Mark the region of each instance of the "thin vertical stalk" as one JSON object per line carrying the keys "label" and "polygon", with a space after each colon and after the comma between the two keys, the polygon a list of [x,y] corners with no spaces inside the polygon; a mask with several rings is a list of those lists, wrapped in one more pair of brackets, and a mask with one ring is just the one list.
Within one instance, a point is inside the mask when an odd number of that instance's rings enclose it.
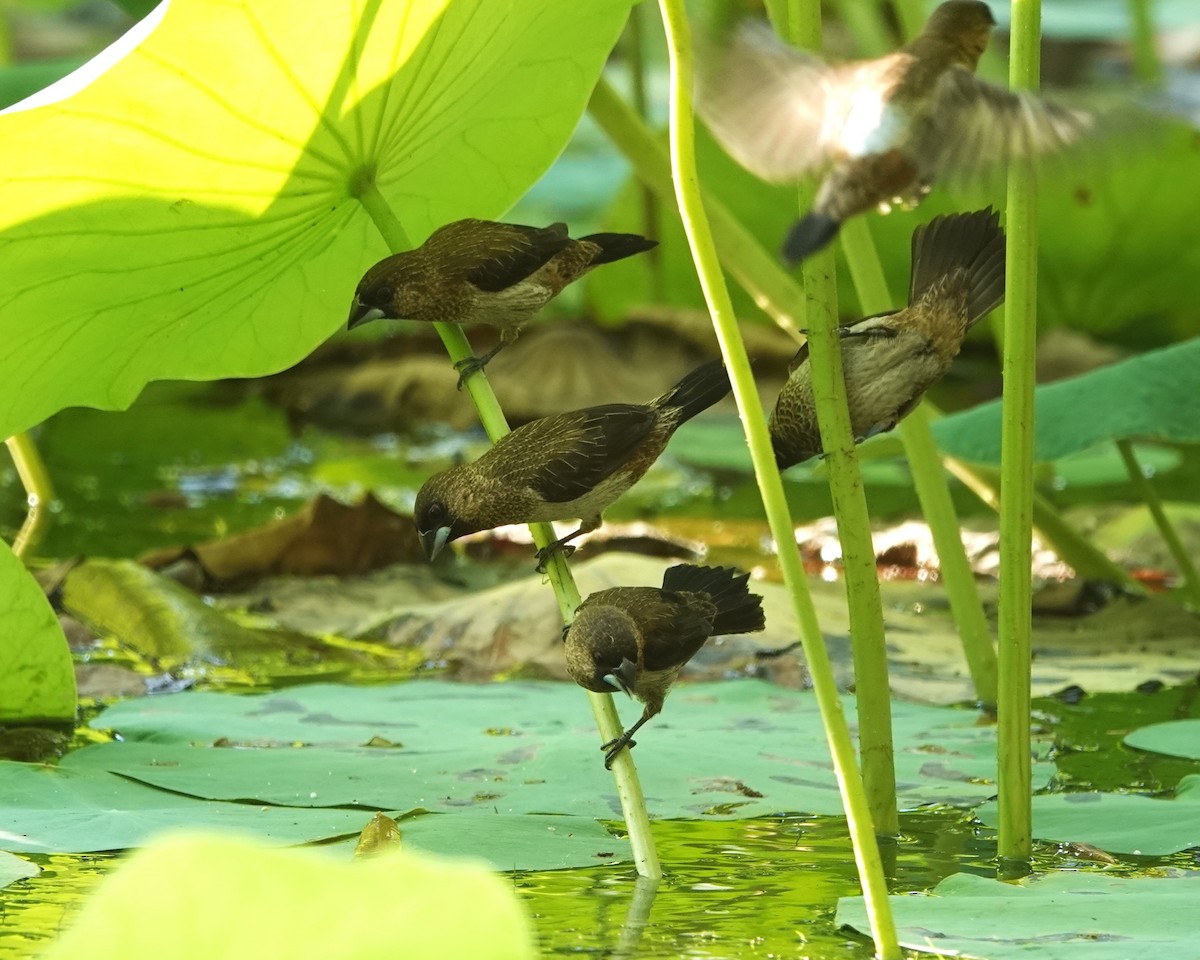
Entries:
{"label": "thin vertical stalk", "polygon": [[[642,121],[649,123],[650,103],[646,66],[646,18],[650,15],[648,6],[640,4],[631,9],[627,27],[626,56],[630,73],[630,87],[633,106]],[[661,233],[659,201],[653,189],[640,181],[641,223],[642,234],[649,237],[656,237]],[[645,253],[649,273],[652,298],[655,302],[664,302],[664,283],[661,250],[657,247]]]}
{"label": "thin vertical stalk", "polygon": [[54,498],[53,488],[49,474],[33,440],[26,432],[7,438],[6,445],[26,494],[28,513],[12,545],[13,554],[22,559],[42,536],[50,519],[49,505]]}
{"label": "thin vertical stalk", "polygon": [[[904,445],[915,487],[938,554],[941,575],[960,636],[977,699],[985,703],[995,703],[997,692],[996,656],[989,627],[960,534],[960,526],[930,426],[930,405],[924,400],[912,414],[902,421],[898,431]],[[861,310],[867,317],[894,309],[897,303],[890,295],[867,220],[861,217],[850,220],[841,230],[841,243],[858,296]]]}
{"label": "thin vertical stalk", "polygon": [[692,49],[683,0],[659,0],[667,35],[671,70],[670,141],[678,207],[733,388],[765,510],[777,546],[780,566],[792,597],[803,645],[845,809],[878,958],[890,960],[900,955],[871,815],[855,766],[853,746],[807,584],[761,404],[721,270],[700,191],[696,166],[691,89]]}
{"label": "thin vertical stalk", "polygon": [[[720,257],[735,279],[752,297],[758,307],[769,315],[781,329],[798,342],[805,340],[799,330],[805,323],[803,292],[793,278],[783,271],[758,240],[721,201],[709,194],[705,199]],[[630,164],[639,180],[653,190],[664,206],[675,209],[675,195],[669,156],[663,144],[602,76],[594,89],[588,108],[592,117]]]}
{"label": "thin vertical stalk", "polygon": [[1133,57],[1134,73],[1138,80],[1152,86],[1160,86],[1163,79],[1163,67],[1157,49],[1152,6],[1154,0],[1127,0],[1128,4],[1132,27],[1130,40]]}
{"label": "thin vertical stalk", "polygon": [[1146,475],[1129,439],[1117,440],[1117,447],[1134,488],[1148,508],[1159,531],[1178,566],[1183,579],[1183,593],[1188,603],[1200,609],[1200,576],[1186,548],[1166,513],[1161,499],[1154,485]]}
{"label": "thin vertical stalk", "polygon": [[[881,835],[895,836],[899,831],[896,799],[890,692],[880,590],[869,516],[846,395],[838,321],[837,292],[833,246],[806,258],[801,268],[808,322],[809,369],[842,555],[852,640],[860,756],[866,790],[874,824]],[[786,38],[791,43],[810,48],[819,48],[821,35],[819,0],[789,0]],[[799,189],[799,206],[803,213],[811,206],[816,185],[806,184]]]}
{"label": "thin vertical stalk", "polygon": [[[1031,572],[1037,257],[1037,182],[1032,164],[1021,162],[1013,163],[1008,175],[1006,270],[1007,275],[1003,373],[1000,509],[1000,550],[998,728],[999,806],[998,852],[1001,859],[1028,860],[1032,851],[1030,718]],[[1012,0],[1010,87],[1037,89],[1039,76],[1040,0]]]}
{"label": "thin vertical stalk", "polygon": [[[617,755],[612,768],[637,870],[641,876],[661,878],[661,869],[652,837],[643,794],[630,750],[624,750]],[[392,251],[397,252],[412,248],[403,227],[372,179],[365,179],[356,184],[355,195]],[[486,432],[494,443],[510,431],[505,416],[485,376],[477,373],[467,379],[466,385]],[[564,623],[570,623],[581,598],[565,558],[559,551],[547,566],[547,575],[554,590]],[[611,696],[586,691],[603,743],[620,736],[623,728]],[[452,361],[456,362],[472,355],[470,345],[458,324],[436,323],[435,327]],[[538,548],[544,547],[554,540],[554,532],[550,524],[530,524],[530,529]]]}

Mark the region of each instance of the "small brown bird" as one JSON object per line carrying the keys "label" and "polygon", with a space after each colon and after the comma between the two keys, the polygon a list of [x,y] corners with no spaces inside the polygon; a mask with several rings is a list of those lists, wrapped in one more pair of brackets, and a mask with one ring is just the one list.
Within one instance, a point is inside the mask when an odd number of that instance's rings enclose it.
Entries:
{"label": "small brown bird", "polygon": [[845,219],[876,206],[886,213],[892,204],[918,202],[935,181],[978,178],[990,165],[1033,158],[1079,139],[1092,124],[1092,117],[1043,100],[1031,92],[1006,90],[976,78],[974,72],[996,23],[986,3],[976,0],[949,0],[936,8],[917,37],[896,52],[877,59],[830,65],[813,55],[788,46],[763,24],[746,25],[734,31],[732,43],[709,57],[699,73],[699,108],[717,139],[743,166],[768,181],[791,182],[824,168],[825,172],[810,212],[792,228],[783,246],[784,259],[793,264],[830,243]]}
{"label": "small brown bird", "polygon": [[567,672],[581,687],[596,692],[622,691],[645,704],[641,718],[619,737],[602,745],[607,769],[623,747],[635,747],[634,733],[661,711],[665,697],[683,667],[699,650],[710,636],[761,631],[765,625],[761,598],[747,590],[748,576],[730,568],[679,564],[666,570],[662,587],[617,587],[593,593],[581,603],[571,624],[564,631]]}
{"label": "small brown bird", "polygon": [[602,512],[637,481],[659,457],[676,428],[726,396],[731,387],[722,361],[711,361],[693,370],[668,392],[646,404],[604,404],[546,417],[520,426],[474,462],[450,468],[430,478],[418,491],[413,516],[426,554],[432,561],[447,543],[467,534],[508,524],[582,519],[580,528],[538,552],[539,568],[544,565],[552,550],[563,548],[570,540],[601,525]]}
{"label": "small brown bird", "polygon": [[[915,230],[912,237],[912,265],[908,308],[896,312],[870,317],[839,328],[847,399],[856,441],[890,430],[917,405],[926,389],[946,374],[971,326],[1003,301],[1005,280],[1005,237],[998,224],[999,215],[990,208],[976,212],[941,216]],[[813,397],[808,346],[803,344],[791,363],[789,376],[768,422],[778,465],[782,470],[823,452]]]}
{"label": "small brown bird", "polygon": [[566,224],[559,222],[543,228],[465,218],[437,229],[419,248],[390,256],[370,268],[359,282],[348,321],[349,329],[377,318],[486,324],[500,328],[500,343],[486,354],[457,362],[460,388],[465,377],[483,368],[499,350],[516,339],[522,326],[569,284],[597,266],[652,249],[658,242],[633,234],[601,233],[574,240],[569,238]]}

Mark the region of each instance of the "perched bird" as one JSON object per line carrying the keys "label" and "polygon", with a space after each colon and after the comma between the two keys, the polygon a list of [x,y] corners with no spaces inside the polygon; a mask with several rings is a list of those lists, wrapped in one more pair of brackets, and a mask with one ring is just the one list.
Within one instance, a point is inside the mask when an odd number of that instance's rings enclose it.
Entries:
{"label": "perched bird", "polygon": [[893,203],[916,203],[935,181],[976,179],[991,165],[1035,157],[1079,139],[1093,123],[1090,115],[1048,102],[1029,92],[1006,90],[976,78],[974,71],[996,21],[982,0],[949,0],[936,8],[919,35],[897,52],[875,59],[832,65],[783,43],[764,23],[748,24],[730,31],[733,41],[714,45],[699,71],[698,107],[720,144],[747,169],[769,181],[790,182],[817,171],[825,171],[810,212],[791,229],[782,249],[786,260],[793,264],[828,244],[846,219],[878,205],[885,213]]}
{"label": "perched bird", "polygon": [[483,368],[500,349],[517,339],[520,328],[569,284],[597,266],[652,249],[658,242],[633,234],[599,233],[576,240],[570,239],[564,222],[542,228],[465,218],[437,229],[420,247],[385,258],[367,271],[356,288],[348,323],[349,329],[377,318],[485,324],[500,328],[500,343],[486,354],[457,362],[460,388],[465,377]]}
{"label": "perched bird", "polygon": [[606,769],[624,747],[636,746],[632,735],[661,710],[666,695],[684,665],[698,652],[710,636],[761,631],[765,626],[760,597],[747,590],[748,576],[730,568],[679,564],[666,570],[662,587],[616,587],[591,594],[580,605],[571,624],[564,631],[567,672],[581,687],[596,692],[622,691],[645,704],[641,718],[619,737],[604,744]]}
{"label": "perched bird", "polygon": [[[926,389],[947,372],[971,326],[1003,301],[1005,281],[1005,237],[998,224],[999,215],[990,208],[981,211],[940,216],[914,230],[912,238],[912,264],[908,307],[897,312],[870,317],[839,328],[845,384],[852,427],[857,441],[891,429],[917,405]],[[778,466],[782,470],[823,452],[812,388],[808,347],[805,343],[792,361],[789,377],[778,398],[768,423]]]}
{"label": "perched bird", "polygon": [[413,516],[426,554],[432,561],[447,543],[467,534],[507,524],[582,519],[580,528],[538,552],[539,568],[543,567],[552,550],[562,548],[571,540],[600,526],[602,512],[637,481],[657,459],[678,427],[727,395],[731,387],[722,362],[710,361],[693,370],[668,392],[646,404],[604,404],[546,417],[520,426],[474,462],[450,468],[430,478],[418,491]]}

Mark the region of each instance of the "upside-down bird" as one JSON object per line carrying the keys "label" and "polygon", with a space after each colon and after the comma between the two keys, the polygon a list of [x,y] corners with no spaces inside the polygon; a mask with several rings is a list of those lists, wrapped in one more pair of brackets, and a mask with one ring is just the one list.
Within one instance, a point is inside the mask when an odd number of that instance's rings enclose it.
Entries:
{"label": "upside-down bird", "polygon": [[808,174],[825,171],[810,211],[790,231],[783,246],[784,259],[793,264],[830,243],[845,219],[877,206],[886,212],[893,203],[916,203],[937,180],[975,180],[992,165],[1032,159],[1081,138],[1092,125],[1092,115],[1049,102],[1028,91],[1010,91],[977,78],[974,72],[996,23],[987,4],[978,0],[949,0],[936,8],[917,37],[898,51],[876,59],[833,64],[787,45],[763,23],[747,23],[727,31],[725,39],[714,40],[698,71],[700,110],[717,139],[734,158],[759,177],[776,182],[794,182]]}
{"label": "upside-down bird", "polygon": [[622,691],[645,704],[641,718],[623,734],[602,746],[608,768],[622,748],[636,746],[632,736],[663,708],[664,699],[683,666],[700,650],[709,636],[753,632],[765,629],[761,598],[747,589],[748,576],[730,568],[679,564],[666,570],[662,587],[616,587],[590,594],[580,605],[571,624],[564,631],[566,662],[569,674],[579,685],[594,692]]}
{"label": "upside-down bird", "polygon": [[707,362],[689,373],[671,390],[646,404],[604,404],[541,418],[515,429],[477,460],[433,475],[418,491],[413,516],[426,554],[432,560],[449,542],[467,534],[508,524],[582,519],[580,528],[538,552],[539,569],[554,549],[564,549],[570,540],[601,525],[602,512],[644,475],[664,449],[677,427],[728,395],[731,383],[720,360]]}
{"label": "upside-down bird", "polygon": [[[998,223],[999,215],[990,208],[981,211],[940,216],[914,230],[912,238],[912,264],[908,307],[895,312],[869,317],[838,329],[849,412],[855,438],[859,441],[891,429],[918,404],[925,390],[947,372],[971,326],[1003,301],[1005,280],[1005,237]],[[778,466],[784,469],[823,452],[812,388],[808,344],[798,350],[768,423]]]}
{"label": "upside-down bird", "polygon": [[600,233],[573,240],[562,222],[543,228],[466,218],[440,227],[418,248],[389,256],[369,269],[358,284],[348,322],[349,329],[377,318],[484,324],[500,328],[500,343],[484,355],[459,361],[460,387],[467,376],[483,368],[501,349],[516,339],[522,326],[568,285],[595,267],[652,249],[658,243],[635,234]]}

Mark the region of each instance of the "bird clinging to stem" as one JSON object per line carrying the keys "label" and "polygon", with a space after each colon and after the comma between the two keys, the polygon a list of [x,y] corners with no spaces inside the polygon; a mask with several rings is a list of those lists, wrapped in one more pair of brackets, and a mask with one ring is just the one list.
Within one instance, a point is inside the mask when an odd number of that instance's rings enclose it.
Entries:
{"label": "bird clinging to stem", "polygon": [[457,362],[460,389],[466,377],[482,368],[505,346],[515,341],[522,326],[568,285],[592,269],[654,248],[658,242],[633,234],[601,233],[571,240],[564,222],[538,227],[465,218],[437,229],[419,248],[391,255],[370,268],[358,284],[348,322],[349,329],[378,318],[491,325],[500,329],[500,343],[485,354]]}
{"label": "bird clinging to stem", "polygon": [[1026,91],[1010,91],[977,78],[974,72],[996,23],[987,4],[978,0],[948,0],[933,11],[920,34],[898,51],[876,59],[833,64],[783,43],[764,23],[747,23],[729,31],[725,41],[714,41],[698,70],[698,107],[719,142],[742,165],[765,180],[791,183],[813,172],[824,171],[812,208],[790,231],[783,246],[784,260],[793,264],[830,243],[845,219],[877,206],[886,211],[894,203],[917,203],[935,181],[976,179],[992,165],[1030,160],[1080,139],[1092,125],[1092,116],[1054,104]]}
{"label": "bird clinging to stem", "polygon": [[[871,317],[838,328],[848,405],[854,435],[858,441],[891,429],[916,406],[925,391],[947,372],[971,326],[1003,301],[1005,280],[1005,239],[997,213],[991,209],[940,216],[914,230],[912,238],[912,264],[908,307],[895,312]],[[782,470],[823,452],[812,389],[807,343],[798,350],[768,423],[778,466]]]}
{"label": "bird clinging to stem", "polygon": [[596,693],[622,691],[644,703],[642,717],[622,735],[602,745],[607,769],[622,748],[635,746],[633,735],[662,709],[665,698],[683,666],[698,652],[710,636],[760,631],[765,627],[761,598],[747,589],[748,576],[730,568],[679,564],[666,570],[662,587],[616,587],[590,594],[580,605],[571,624],[564,631],[567,672],[581,686]]}
{"label": "bird clinging to stem", "polygon": [[426,554],[432,561],[449,542],[470,533],[509,524],[581,519],[580,528],[538,551],[539,570],[554,549],[563,549],[572,539],[601,525],[603,511],[640,478],[659,456],[677,428],[727,395],[731,387],[724,366],[718,359],[698,366],[669,391],[646,404],[604,404],[550,416],[527,423],[504,437],[475,462],[449,468],[431,477],[418,491],[413,516]]}

